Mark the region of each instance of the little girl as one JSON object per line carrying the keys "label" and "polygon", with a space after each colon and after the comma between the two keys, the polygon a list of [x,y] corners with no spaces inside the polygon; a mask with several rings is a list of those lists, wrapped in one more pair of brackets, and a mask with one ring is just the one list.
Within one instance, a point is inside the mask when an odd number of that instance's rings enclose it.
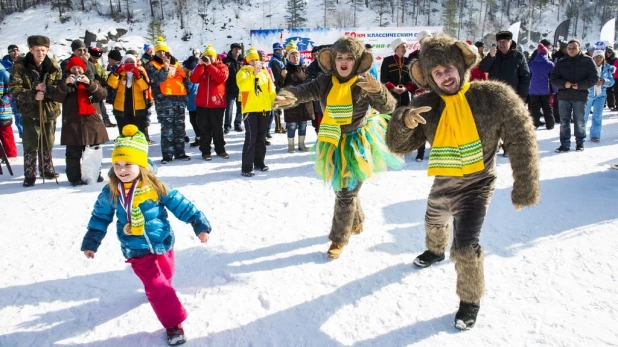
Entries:
{"label": "little girl", "polygon": [[204,214],[200,211],[178,191],[168,189],[154,174],[148,160],[148,144],[144,135],[135,125],[126,125],[121,134],[115,141],[112,157],[113,170],[108,186],[104,187],[96,202],[81,249],[87,258],[93,258],[115,214],[117,218],[116,232],[121,244],[123,254],[135,273],[144,284],[146,295],[162,325],[166,328],[168,343],[172,345],[179,345],[186,341],[181,323],[186,319],[187,314],[171,284],[174,271],[174,236],[167,216],[166,207],[181,221],[192,224],[195,233],[202,243],[207,242],[211,227]]}

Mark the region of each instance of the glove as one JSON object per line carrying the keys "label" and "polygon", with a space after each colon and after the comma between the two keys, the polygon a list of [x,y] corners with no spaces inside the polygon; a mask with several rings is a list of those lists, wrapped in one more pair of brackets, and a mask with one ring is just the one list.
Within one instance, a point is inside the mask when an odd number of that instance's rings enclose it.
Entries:
{"label": "glove", "polygon": [[406,110],[402,116],[404,124],[410,129],[413,129],[417,127],[419,123],[422,124],[426,124],[426,120],[420,116],[420,113],[429,112],[432,108],[427,106],[423,106],[425,107],[414,108]]}
{"label": "glove", "polygon": [[120,65],[115,71],[114,73],[118,74],[118,75],[122,73],[123,72],[125,72],[124,67],[124,65]]}
{"label": "glove", "polygon": [[274,101],[273,106],[275,109],[288,107],[296,103],[297,99],[294,95],[288,92],[283,91],[277,96],[276,96]]}
{"label": "glove", "polygon": [[136,67],[135,67],[132,72],[133,72],[134,77],[135,79],[139,79],[141,77],[141,73],[139,69]]}
{"label": "glove", "polygon": [[381,89],[381,84],[370,74],[366,74],[365,79],[365,81],[359,82],[358,81],[357,85],[364,90],[369,93],[376,93],[380,91]]}

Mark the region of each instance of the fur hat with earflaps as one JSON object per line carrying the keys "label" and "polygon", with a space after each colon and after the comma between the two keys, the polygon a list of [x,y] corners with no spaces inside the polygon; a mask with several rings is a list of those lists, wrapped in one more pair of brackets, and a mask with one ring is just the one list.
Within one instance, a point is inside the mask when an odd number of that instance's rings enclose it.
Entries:
{"label": "fur hat with earflaps", "polygon": [[431,75],[432,69],[438,66],[447,66],[452,64],[459,72],[461,86],[465,82],[469,80],[470,70],[478,63],[479,59],[478,50],[463,42],[446,35],[437,35],[423,40],[422,48],[418,60],[414,60],[411,64],[410,69],[410,75],[414,83],[422,88],[428,88],[440,95],[444,95],[444,93],[435,83]]}
{"label": "fur hat with earflaps", "polygon": [[[318,63],[323,71],[337,76],[340,81],[344,82],[359,74],[365,73],[370,70],[373,63],[373,57],[371,53],[366,52],[363,44],[355,38],[349,37],[342,37],[335,42],[329,49],[321,49],[318,55]],[[335,60],[337,52],[342,53],[349,53],[354,57],[355,61],[354,67],[350,74],[345,78],[339,77],[335,64]]]}
{"label": "fur hat with earflaps", "polygon": [[34,36],[30,36],[27,38],[27,42],[29,47],[30,48],[38,46],[44,46],[48,48],[50,47],[50,41],[48,37],[40,35],[32,35]]}

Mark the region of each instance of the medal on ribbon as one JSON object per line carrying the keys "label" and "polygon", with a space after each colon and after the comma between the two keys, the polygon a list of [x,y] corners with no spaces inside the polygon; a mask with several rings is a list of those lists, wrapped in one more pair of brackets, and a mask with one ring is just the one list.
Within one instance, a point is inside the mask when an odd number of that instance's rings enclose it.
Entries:
{"label": "medal on ribbon", "polygon": [[123,228],[123,232],[127,235],[132,235],[131,226],[131,213],[133,200],[138,183],[139,180],[135,180],[132,184],[128,192],[125,192],[124,185],[123,183],[119,183],[118,186],[119,201],[121,206],[125,210],[127,219],[127,224]]}

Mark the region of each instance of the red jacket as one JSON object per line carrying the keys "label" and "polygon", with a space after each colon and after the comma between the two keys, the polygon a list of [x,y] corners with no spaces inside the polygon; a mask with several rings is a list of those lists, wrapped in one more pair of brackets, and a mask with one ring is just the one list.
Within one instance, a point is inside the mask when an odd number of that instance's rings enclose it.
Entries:
{"label": "red jacket", "polygon": [[196,106],[207,108],[226,108],[226,85],[225,83],[229,75],[229,71],[227,66],[220,62],[216,62],[207,66],[202,64],[197,66],[192,73],[189,80],[193,83],[199,83],[199,85],[195,101]]}
{"label": "red jacket", "polygon": [[470,81],[479,80],[487,80],[487,74],[480,69],[479,65],[477,65],[471,70]]}

